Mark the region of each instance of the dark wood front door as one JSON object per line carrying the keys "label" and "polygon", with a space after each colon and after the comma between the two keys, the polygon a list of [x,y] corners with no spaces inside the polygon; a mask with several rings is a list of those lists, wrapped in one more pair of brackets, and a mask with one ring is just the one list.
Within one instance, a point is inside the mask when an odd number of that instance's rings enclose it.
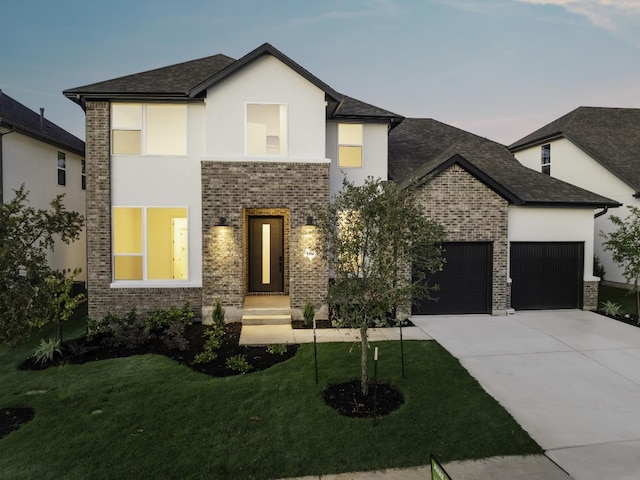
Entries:
{"label": "dark wood front door", "polygon": [[263,217],[255,216],[249,218],[249,291],[254,292],[282,292],[284,288],[284,217]]}

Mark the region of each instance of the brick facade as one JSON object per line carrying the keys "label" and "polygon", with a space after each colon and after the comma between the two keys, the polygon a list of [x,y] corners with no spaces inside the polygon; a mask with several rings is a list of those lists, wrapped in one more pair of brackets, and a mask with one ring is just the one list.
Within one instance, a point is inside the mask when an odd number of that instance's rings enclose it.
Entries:
{"label": "brick facade", "polygon": [[86,192],[87,204],[87,251],[88,275],[87,284],[89,308],[89,317],[100,318],[109,312],[118,315],[123,314],[135,307],[139,313],[143,314],[150,310],[175,306],[181,306],[188,300],[197,316],[201,310],[202,296],[200,288],[111,288],[112,270],[111,239],[110,124],[110,102],[88,101],[86,105],[86,174],[87,188]]}
{"label": "brick facade", "polygon": [[599,281],[585,281],[583,285],[583,310],[596,310],[598,306],[598,291]]}
{"label": "brick facade", "polygon": [[424,206],[425,214],[437,220],[444,225],[447,234],[446,241],[465,242],[491,242],[493,246],[492,307],[492,314],[505,314],[509,304],[509,286],[507,282],[508,274],[508,202],[458,165],[454,165],[427,182],[416,192],[420,203]]}
{"label": "brick facade", "polygon": [[[305,256],[306,249],[314,250],[315,229],[306,226],[306,219],[319,206],[329,203],[329,163],[225,162],[203,161],[201,172],[203,199],[202,207],[203,241],[203,304],[208,305],[218,298],[227,306],[239,308],[248,290],[248,216],[282,216],[285,222],[285,282],[284,293],[289,293],[292,309],[300,309],[308,299],[318,305],[326,294],[328,279],[327,265],[318,257],[310,259]],[[215,227],[220,217],[226,217],[230,226],[224,229]]]}

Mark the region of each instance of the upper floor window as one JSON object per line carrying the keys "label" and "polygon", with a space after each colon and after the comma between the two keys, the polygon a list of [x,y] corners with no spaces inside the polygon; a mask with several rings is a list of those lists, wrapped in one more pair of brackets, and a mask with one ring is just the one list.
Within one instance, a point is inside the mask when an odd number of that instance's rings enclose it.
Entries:
{"label": "upper floor window", "polygon": [[112,108],[112,154],[117,155],[187,155],[187,106],[182,104],[151,104],[129,103],[113,103]]}
{"label": "upper floor window", "polygon": [[187,209],[180,207],[113,207],[113,277],[115,281],[124,280],[148,281],[153,280],[188,280],[188,222]]}
{"label": "upper floor window", "polygon": [[287,156],[287,140],[286,136],[287,132],[287,109],[285,104],[246,104],[246,122],[245,137],[246,154],[249,156]]}
{"label": "upper floor window", "polygon": [[347,168],[362,167],[363,151],[363,124],[338,124],[338,166]]}
{"label": "upper floor window", "polygon": [[60,186],[66,186],[66,153],[58,151],[57,160],[57,184]]}
{"label": "upper floor window", "polygon": [[86,190],[86,161],[85,159],[81,159],[81,186],[82,190]]}
{"label": "upper floor window", "polygon": [[551,153],[550,144],[545,144],[547,145],[542,145],[541,150],[541,171],[543,174],[550,175],[551,163]]}

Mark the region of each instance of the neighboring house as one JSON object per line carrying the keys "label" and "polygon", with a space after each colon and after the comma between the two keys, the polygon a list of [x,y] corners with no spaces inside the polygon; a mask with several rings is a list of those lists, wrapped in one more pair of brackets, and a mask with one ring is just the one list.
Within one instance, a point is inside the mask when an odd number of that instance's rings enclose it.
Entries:
{"label": "neighboring house", "polygon": [[596,219],[595,232],[595,253],[605,269],[604,281],[613,284],[626,284],[622,269],[613,263],[611,252],[604,251],[602,247],[604,240],[600,232],[610,233],[615,229],[609,219],[611,214],[624,218],[629,214],[628,206],[640,207],[640,109],[622,108],[580,107],[513,143],[509,148],[523,165],[538,171],[616,200],[624,206],[614,211],[604,212]]}
{"label": "neighboring house", "polygon": [[[524,242],[519,267],[524,270],[542,254],[526,242],[545,241],[544,255],[557,246],[569,265],[573,298],[543,302],[550,291],[536,292],[525,286],[528,279],[514,281],[514,291],[529,293],[541,302],[523,308],[551,305],[572,308],[594,308],[597,283],[590,275],[593,237],[593,209],[617,205],[611,200],[533,172],[517,164],[506,148],[436,122],[409,119],[340,94],[270,45],[265,44],[238,60],[218,55],[72,89],[63,93],[85,109],[87,120],[87,212],[90,316],[96,318],[108,312],[123,313],[135,306],[141,312],[189,301],[194,310],[204,309],[220,298],[231,318],[238,316],[247,295],[288,295],[292,309],[299,311],[307,300],[322,304],[329,280],[327,265],[316,256],[317,240],[312,216],[316,207],[324,205],[341,189],[342,175],[359,184],[369,175],[404,182],[413,176],[424,182],[418,191],[428,212],[444,222],[452,242],[464,242],[472,249],[459,258],[475,257],[477,244],[483,245],[483,301],[478,300],[472,310],[503,314],[510,306],[508,242]],[[458,298],[473,296],[464,284],[452,283]],[[562,230],[544,234],[549,221],[560,225]],[[427,174],[438,174],[427,179],[434,196],[428,198],[424,181]],[[460,243],[446,245],[451,256]]]}
{"label": "neighboring house", "polygon": [[[29,192],[29,206],[46,210],[57,194],[65,194],[63,202],[68,210],[85,214],[85,146],[83,141],[53,123],[44,116],[44,109],[40,109],[40,114],[29,109],[0,90],[0,201],[5,202],[13,199],[15,191],[23,184]],[[86,263],[86,237],[83,229],[78,240],[68,245],[60,241],[56,242],[55,250],[49,253],[49,262],[51,267],[67,274],[78,268],[82,270],[75,280],[86,281],[87,272]]]}

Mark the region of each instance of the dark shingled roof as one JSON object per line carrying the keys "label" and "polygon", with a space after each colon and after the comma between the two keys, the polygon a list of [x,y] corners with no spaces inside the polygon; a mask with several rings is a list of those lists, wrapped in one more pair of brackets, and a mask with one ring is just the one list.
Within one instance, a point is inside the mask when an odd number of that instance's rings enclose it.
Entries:
{"label": "dark shingled roof", "polygon": [[337,119],[357,119],[361,121],[381,121],[390,122],[392,126],[402,120],[401,116],[339,93],[316,77],[271,45],[266,43],[237,60],[222,54],[168,66],[92,84],[65,90],[63,94],[81,106],[86,98],[101,99],[187,99],[199,97],[206,89],[242,69],[256,59],[264,55],[271,55],[278,59],[325,92],[327,99],[336,110],[331,114]]}
{"label": "dark shingled roof", "polygon": [[109,98],[122,95],[141,96],[166,95],[184,97],[191,88],[204,82],[211,77],[236,61],[236,60],[225,55],[218,54],[212,56],[147,71],[92,84],[65,90],[64,95],[74,100],[79,96],[84,97],[89,96],[95,98]]}
{"label": "dark shingled roof", "polygon": [[33,111],[15,100],[0,90],[0,122],[3,127],[8,128],[55,146],[59,148],[73,152],[84,157],[85,149],[85,143],[80,139],[55,124],[46,118],[42,119],[40,114]]}
{"label": "dark shingled roof", "polygon": [[640,109],[622,108],[583,107],[576,109],[510,145],[509,149],[514,152],[533,146],[542,144],[563,136],[572,142],[636,191],[640,191]]}
{"label": "dark shingled roof", "polygon": [[517,205],[564,206],[581,206],[597,208],[607,206],[619,206],[618,202],[601,196],[527,168],[518,162],[509,151],[506,146],[431,119],[421,119],[407,118],[389,134],[389,178],[404,186],[415,180],[421,180],[438,173],[455,163],[460,165],[510,202]]}

